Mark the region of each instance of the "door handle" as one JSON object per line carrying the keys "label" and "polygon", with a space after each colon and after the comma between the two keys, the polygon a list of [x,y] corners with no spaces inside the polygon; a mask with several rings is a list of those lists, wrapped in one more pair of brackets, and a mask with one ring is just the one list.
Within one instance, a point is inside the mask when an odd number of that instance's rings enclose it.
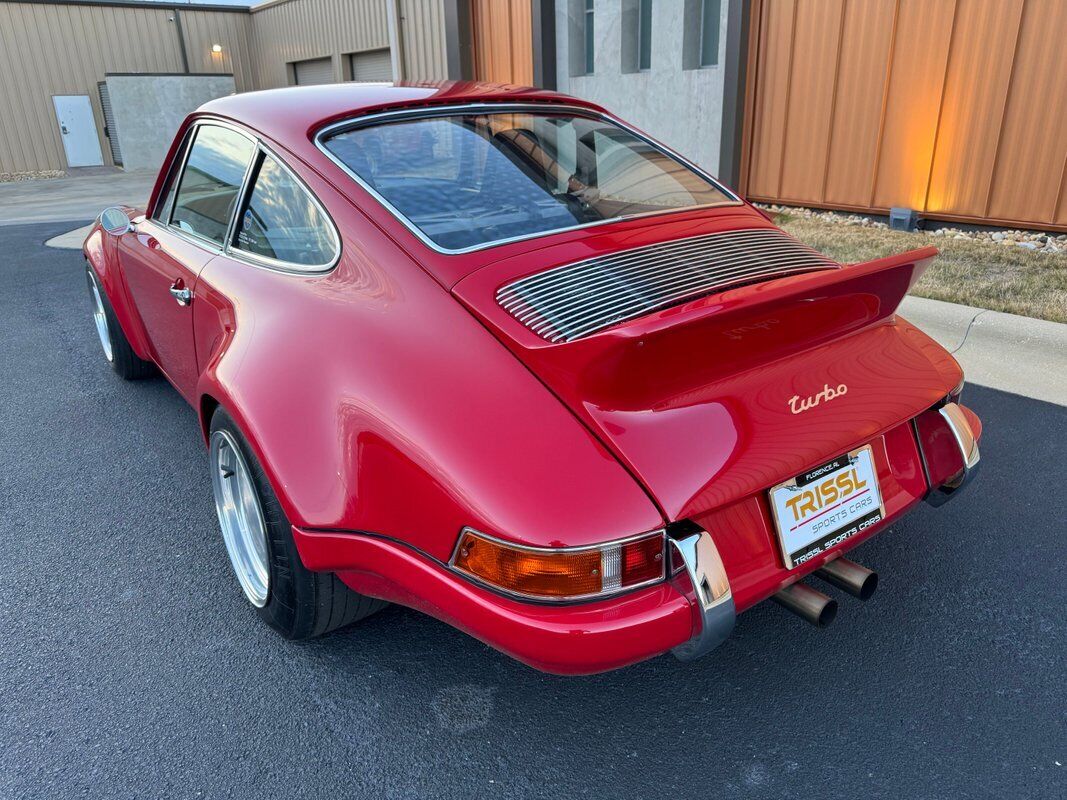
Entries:
{"label": "door handle", "polygon": [[182,285],[180,280],[170,287],[169,292],[180,306],[187,306],[191,303],[192,297],[192,291]]}

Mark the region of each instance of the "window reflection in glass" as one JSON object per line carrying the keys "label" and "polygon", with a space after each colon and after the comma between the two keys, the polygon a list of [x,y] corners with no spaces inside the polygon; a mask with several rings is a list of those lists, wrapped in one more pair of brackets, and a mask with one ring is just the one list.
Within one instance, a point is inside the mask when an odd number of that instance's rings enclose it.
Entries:
{"label": "window reflection in glass", "polygon": [[325,266],[333,260],[335,248],[331,227],[299,182],[270,156],[265,155],[259,167],[249,199],[237,223],[234,247],[254,255],[305,267]]}
{"label": "window reflection in glass", "polygon": [[251,140],[233,130],[211,125],[199,126],[177,193],[171,224],[221,245],[223,241],[244,175],[255,148]]}
{"label": "window reflection in glass", "polygon": [[374,125],[339,133],[324,142],[328,149],[433,242],[445,249],[459,250],[504,240],[639,214],[736,202],[722,189],[655,146],[611,122],[564,114],[536,113],[463,114]]}

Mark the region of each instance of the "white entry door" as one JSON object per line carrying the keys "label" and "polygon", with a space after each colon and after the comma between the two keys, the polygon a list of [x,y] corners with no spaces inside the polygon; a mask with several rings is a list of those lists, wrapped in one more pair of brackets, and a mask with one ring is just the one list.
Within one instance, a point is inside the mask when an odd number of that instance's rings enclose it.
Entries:
{"label": "white entry door", "polygon": [[66,96],[53,96],[55,110],[67,161],[68,167],[98,166],[103,164],[96,124],[89,95],[68,95]]}

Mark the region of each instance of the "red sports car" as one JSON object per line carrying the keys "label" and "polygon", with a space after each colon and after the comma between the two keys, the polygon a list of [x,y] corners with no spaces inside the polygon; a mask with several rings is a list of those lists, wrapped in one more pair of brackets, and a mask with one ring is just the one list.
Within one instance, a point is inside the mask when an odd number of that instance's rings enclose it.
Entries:
{"label": "red sports car", "polygon": [[977,466],[980,422],[960,401],[963,373],[949,353],[894,312],[937,251],[929,247],[868,263],[841,265],[803,245],[704,171],[590,102],[540,90],[458,83],[433,85],[321,86],[242,94],[210,102],[188,118],[174,140],[146,209],[108,208],[86,241],[87,275],[97,332],[108,362],[127,380],[161,372],[199,413],[223,537],[239,584],[264,621],[290,639],[315,636],[357,621],[391,600],[424,611],[539,669],[562,673],[601,672],[671,651],[684,660],[703,655],[729,636],[736,614],[770,597],[819,626],[833,618],[836,601],[800,581],[810,574],[866,599],[878,578],[842,555],[925,500],[941,502],[959,491]]}

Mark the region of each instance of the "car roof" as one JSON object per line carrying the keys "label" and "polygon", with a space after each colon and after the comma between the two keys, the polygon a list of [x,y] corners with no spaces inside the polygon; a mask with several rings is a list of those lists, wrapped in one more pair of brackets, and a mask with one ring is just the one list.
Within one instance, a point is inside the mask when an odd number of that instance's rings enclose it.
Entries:
{"label": "car roof", "polygon": [[603,112],[599,106],[573,97],[546,90],[511,85],[460,81],[444,82],[348,83],[293,87],[235,94],[210,101],[199,108],[196,114],[228,118],[245,125],[283,144],[295,139],[305,139],[315,131],[331,122],[389,109],[490,102],[521,102],[576,105]]}

